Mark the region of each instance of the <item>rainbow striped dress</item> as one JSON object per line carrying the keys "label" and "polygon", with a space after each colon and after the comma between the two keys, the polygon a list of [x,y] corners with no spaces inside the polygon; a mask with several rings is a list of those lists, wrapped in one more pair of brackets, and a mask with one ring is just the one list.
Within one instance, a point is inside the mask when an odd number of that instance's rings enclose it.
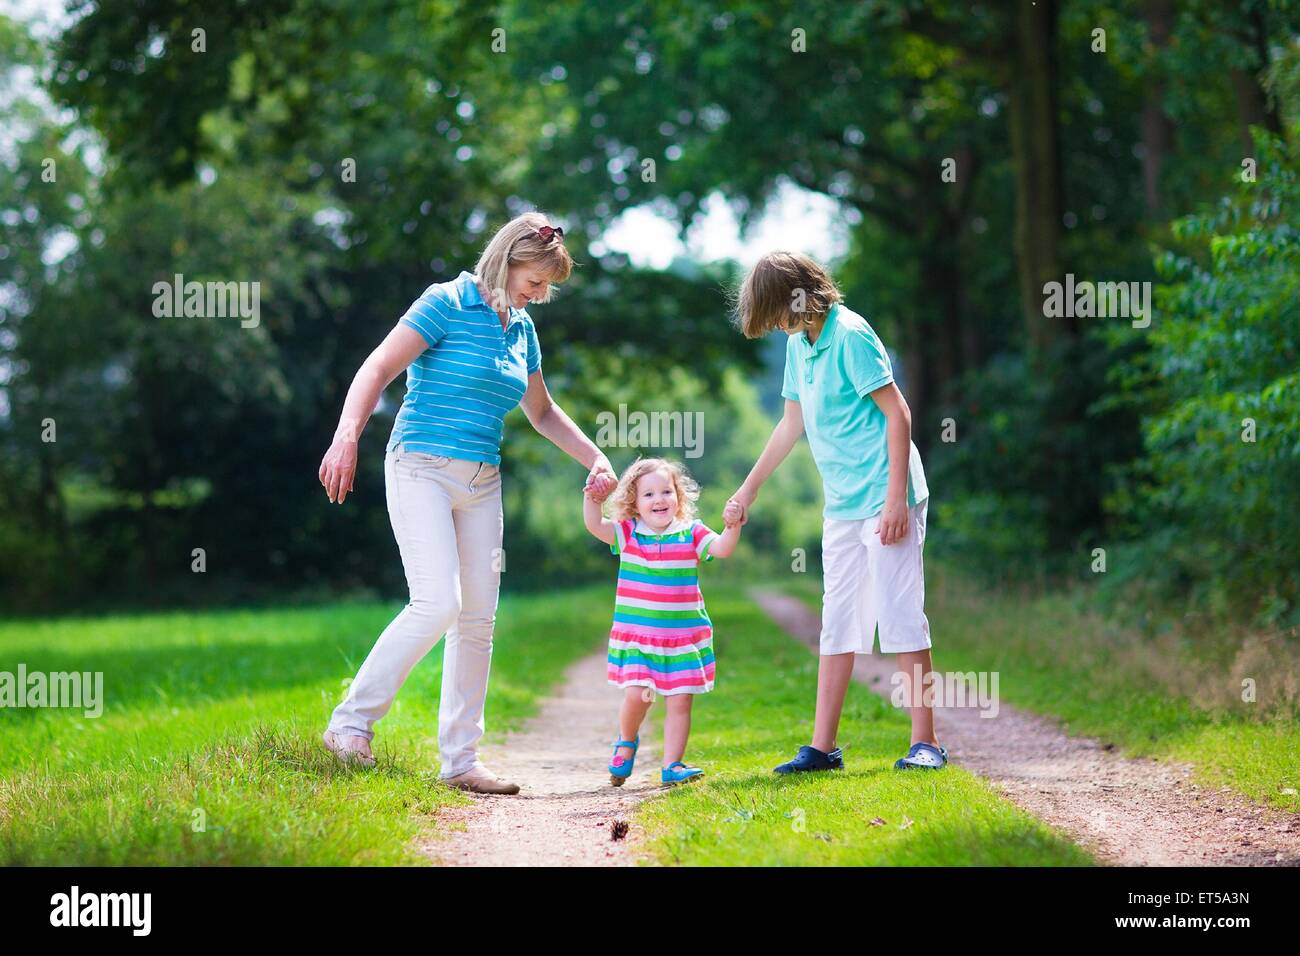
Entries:
{"label": "rainbow striped dress", "polygon": [[711,624],[698,583],[698,563],[714,559],[707,551],[718,535],[699,520],[674,522],[663,533],[653,534],[642,522],[630,519],[615,523],[616,542],[609,547],[620,557],[613,625],[609,637],[607,670],[608,682],[620,686],[647,686],[664,695],[707,692],[713,688],[715,668]]}

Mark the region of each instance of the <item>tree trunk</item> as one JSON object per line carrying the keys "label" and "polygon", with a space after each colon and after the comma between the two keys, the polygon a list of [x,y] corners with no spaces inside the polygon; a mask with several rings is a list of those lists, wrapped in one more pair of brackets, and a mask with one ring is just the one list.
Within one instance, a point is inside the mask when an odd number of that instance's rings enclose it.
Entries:
{"label": "tree trunk", "polygon": [[1044,315],[1043,286],[1050,281],[1063,281],[1059,251],[1062,216],[1061,160],[1057,118],[1057,67],[1055,50],[1058,15],[1056,0],[1040,0],[1035,4],[1018,3],[1014,23],[1014,44],[1006,82],[1010,93],[1009,126],[1016,180],[1015,247],[1023,318],[1027,335],[1027,349],[1031,356],[1041,355],[1060,337],[1076,330],[1071,319]]}
{"label": "tree trunk", "polygon": [[950,320],[948,326],[959,343],[958,367],[964,372],[978,368],[983,363],[983,343],[978,322],[970,315],[967,286],[965,282],[959,237],[963,236],[968,226],[970,208],[979,161],[978,154],[968,146],[957,150],[958,183],[951,200],[946,206],[946,220],[945,231],[952,247],[951,288],[945,304]]}
{"label": "tree trunk", "polygon": [[908,354],[909,389],[906,397],[912,412],[914,438],[919,450],[926,453],[931,443],[932,411],[965,370],[961,272],[953,233],[941,228],[932,228],[921,239],[917,288],[915,292],[915,321],[912,326]]}
{"label": "tree trunk", "polygon": [[936,230],[925,237],[921,251],[920,283],[917,290],[918,306],[926,309],[927,346],[934,356],[933,367],[936,381],[940,388],[950,383],[965,371],[963,321],[961,309],[961,275],[953,235]]}
{"label": "tree trunk", "polygon": [[924,459],[930,445],[927,422],[928,416],[930,387],[928,382],[931,372],[924,345],[924,335],[913,325],[909,330],[903,349],[903,361],[905,377],[904,396],[912,415],[912,439]]}
{"label": "tree trunk", "polygon": [[1276,112],[1269,108],[1264,92],[1254,74],[1246,70],[1234,69],[1229,72],[1237,102],[1239,120],[1244,149],[1249,156],[1255,156],[1255,144],[1250,130],[1250,126],[1261,126],[1274,133],[1281,133],[1281,124]]}
{"label": "tree trunk", "polygon": [[159,390],[155,387],[152,369],[147,369],[140,376],[140,386],[142,429],[142,506],[140,520],[144,582],[151,597],[156,595],[159,582],[158,539],[158,515],[155,497],[162,485],[158,460],[158,424],[160,420],[156,398]]}
{"label": "tree trunk", "polygon": [[1171,0],[1146,0],[1145,11],[1149,34],[1155,51],[1152,73],[1148,79],[1142,119],[1142,139],[1144,147],[1143,166],[1144,193],[1147,216],[1157,220],[1164,219],[1160,184],[1162,167],[1172,142],[1173,124],[1163,108],[1165,89],[1165,68],[1161,57],[1168,43],[1173,18]]}
{"label": "tree trunk", "polygon": [[1261,77],[1270,64],[1268,46],[1267,26],[1258,8],[1252,10],[1251,25],[1254,35],[1254,51],[1256,63],[1254,70],[1230,69],[1230,76],[1237,102],[1239,119],[1246,155],[1255,156],[1255,145],[1250,130],[1250,126],[1261,126],[1276,134],[1282,134],[1282,125],[1276,110],[1271,107],[1261,84]]}

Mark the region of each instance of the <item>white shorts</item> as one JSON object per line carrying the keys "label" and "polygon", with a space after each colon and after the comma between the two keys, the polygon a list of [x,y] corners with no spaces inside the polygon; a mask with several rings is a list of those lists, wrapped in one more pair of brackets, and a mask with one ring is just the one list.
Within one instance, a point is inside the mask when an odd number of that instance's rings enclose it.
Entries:
{"label": "white shorts", "polygon": [[882,545],[876,530],[881,515],[855,520],[824,519],[822,550],[824,588],[820,653],[824,655],[848,653],[871,653],[878,624],[881,653],[895,653],[928,649],[931,645],[928,621],[924,612],[924,584],[922,556],[928,498],[909,508],[909,526],[907,536],[891,545]]}

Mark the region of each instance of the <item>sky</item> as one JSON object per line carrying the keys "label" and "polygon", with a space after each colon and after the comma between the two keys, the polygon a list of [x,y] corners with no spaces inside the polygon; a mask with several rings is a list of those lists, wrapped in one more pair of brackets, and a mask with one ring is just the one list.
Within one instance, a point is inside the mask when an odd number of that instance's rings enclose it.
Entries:
{"label": "sky", "polygon": [[[775,191],[762,216],[754,223],[747,235],[742,235],[736,218],[722,196],[716,193],[706,198],[703,211],[687,229],[684,243],[675,224],[645,207],[633,207],[616,218],[605,231],[601,243],[610,250],[625,253],[636,266],[665,268],[675,256],[684,255],[701,262],[732,258],[749,267],[764,253],[777,249],[801,252],[825,262],[841,256],[847,248],[848,226],[838,202],[827,196],[813,193],[786,182]],[[593,253],[601,255],[602,249],[593,247]]]}

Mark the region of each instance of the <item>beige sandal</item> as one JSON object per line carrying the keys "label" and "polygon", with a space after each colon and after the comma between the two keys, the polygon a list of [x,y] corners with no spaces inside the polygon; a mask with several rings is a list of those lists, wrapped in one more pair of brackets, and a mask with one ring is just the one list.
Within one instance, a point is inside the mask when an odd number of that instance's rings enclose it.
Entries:
{"label": "beige sandal", "polygon": [[503,794],[508,795],[517,794],[520,789],[517,784],[503,780],[482,766],[475,766],[468,771],[457,776],[443,779],[442,782],[454,788],[485,794]]}
{"label": "beige sandal", "polygon": [[325,747],[329,750],[345,765],[371,768],[376,765],[376,760],[370,752],[368,739],[359,735],[349,735],[341,736],[328,730],[321,736]]}

